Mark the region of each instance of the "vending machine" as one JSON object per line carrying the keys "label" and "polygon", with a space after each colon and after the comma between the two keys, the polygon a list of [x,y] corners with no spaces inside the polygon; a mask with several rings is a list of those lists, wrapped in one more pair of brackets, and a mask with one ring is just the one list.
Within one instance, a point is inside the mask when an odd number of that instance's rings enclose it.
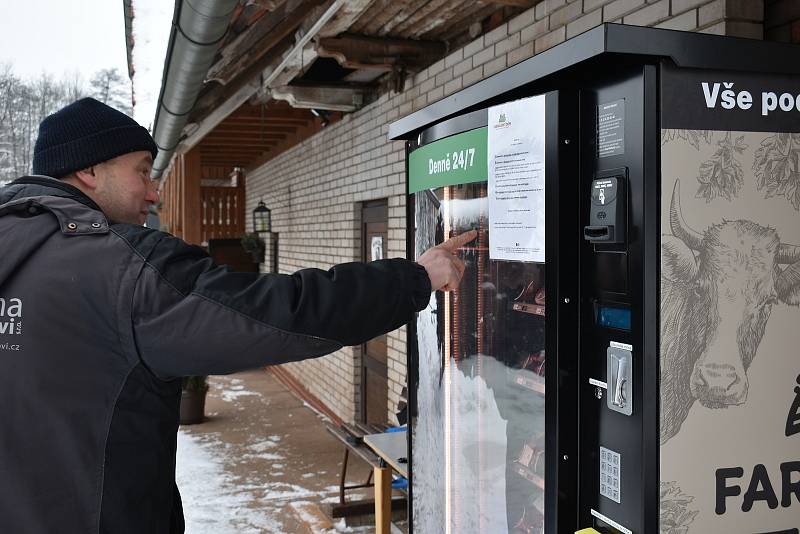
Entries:
{"label": "vending machine", "polygon": [[460,285],[447,293],[437,292],[409,329],[410,463],[410,527],[415,534],[556,534],[577,532],[706,534],[714,532],[799,534],[800,522],[800,71],[800,47],[777,43],[605,24],[392,123],[389,137],[407,141],[408,247],[409,258],[466,230],[477,229],[477,238],[458,251],[467,268]]}

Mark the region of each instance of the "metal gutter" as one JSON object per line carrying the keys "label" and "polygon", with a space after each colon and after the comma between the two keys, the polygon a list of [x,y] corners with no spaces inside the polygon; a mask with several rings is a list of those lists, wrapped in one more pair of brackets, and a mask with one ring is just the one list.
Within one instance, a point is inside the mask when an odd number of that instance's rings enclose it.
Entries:
{"label": "metal gutter", "polygon": [[127,66],[129,79],[133,79],[134,72],[132,58],[132,50],[134,46],[134,42],[132,30],[132,23],[134,16],[132,4],[132,0],[123,0],[124,22],[125,31],[126,51]]}
{"label": "metal gutter", "polygon": [[154,125],[153,137],[159,149],[151,174],[152,178],[160,178],[167,167],[178,144],[189,114],[193,108],[206,75],[213,61],[220,43],[225,35],[238,0],[176,0],[172,26],[162,79],[162,83]]}

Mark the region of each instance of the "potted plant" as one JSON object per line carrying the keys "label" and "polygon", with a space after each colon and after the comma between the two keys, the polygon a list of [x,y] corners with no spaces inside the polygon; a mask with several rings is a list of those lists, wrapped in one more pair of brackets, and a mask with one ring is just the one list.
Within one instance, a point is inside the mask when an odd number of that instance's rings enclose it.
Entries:
{"label": "potted plant", "polygon": [[252,255],[255,263],[263,263],[265,254],[266,245],[263,239],[259,237],[257,233],[245,233],[241,239],[241,243],[243,248]]}
{"label": "potted plant", "polygon": [[182,391],[180,407],[180,424],[185,425],[201,423],[204,419],[204,413],[206,394],[208,389],[207,376],[190,376],[182,378]]}

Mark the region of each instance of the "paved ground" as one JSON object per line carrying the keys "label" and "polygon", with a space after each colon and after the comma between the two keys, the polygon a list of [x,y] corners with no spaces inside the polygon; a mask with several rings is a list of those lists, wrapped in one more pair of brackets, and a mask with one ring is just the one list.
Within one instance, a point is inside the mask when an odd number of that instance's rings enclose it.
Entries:
{"label": "paved ground", "polygon": [[[342,520],[326,525],[324,521],[315,521],[314,513],[325,508],[325,504],[338,501],[338,481],[343,453],[343,446],[325,431],[324,419],[296,397],[268,372],[255,371],[223,377],[212,377],[206,407],[207,421],[201,424],[181,427],[178,438],[177,479],[183,498],[188,534],[254,534],[258,533],[317,534],[324,532],[374,533],[371,527],[348,527]],[[364,482],[369,468],[363,462],[351,460],[349,483]],[[368,489],[364,496],[372,495]]]}

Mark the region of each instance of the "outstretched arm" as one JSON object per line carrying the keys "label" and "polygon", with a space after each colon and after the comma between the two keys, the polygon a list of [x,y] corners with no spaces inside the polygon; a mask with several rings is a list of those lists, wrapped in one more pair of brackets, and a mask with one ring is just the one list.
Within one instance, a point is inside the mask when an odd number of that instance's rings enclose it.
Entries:
{"label": "outstretched arm", "polygon": [[132,312],[132,321],[141,358],[155,374],[164,378],[200,374],[223,374],[256,367],[322,356],[347,345],[355,345],[397,328],[411,320],[414,313],[427,305],[432,289],[456,287],[463,273],[464,265],[455,255],[457,249],[475,236],[473,231],[426,251],[417,263],[403,259],[337,265],[329,270],[305,269],[291,275],[230,272],[227,267],[216,266],[203,251],[171,236],[164,237],[155,245],[138,279]]}

